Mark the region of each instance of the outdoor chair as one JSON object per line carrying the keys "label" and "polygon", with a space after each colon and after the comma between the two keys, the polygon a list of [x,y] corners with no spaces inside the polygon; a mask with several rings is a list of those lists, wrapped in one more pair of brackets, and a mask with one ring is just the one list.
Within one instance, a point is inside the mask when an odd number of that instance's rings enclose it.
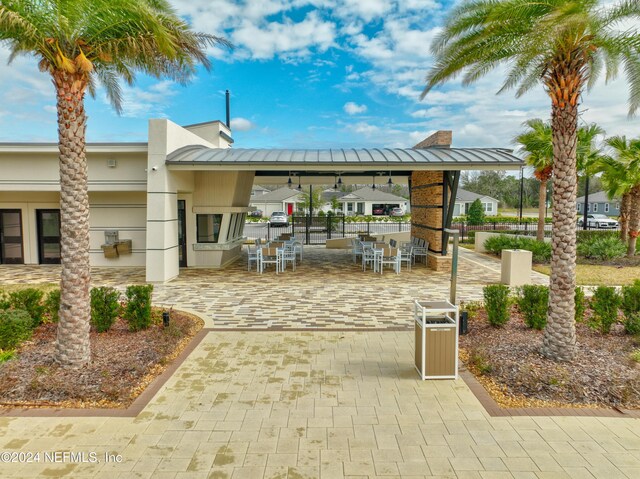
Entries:
{"label": "outdoor chair", "polygon": [[280,252],[277,248],[273,247],[264,247],[259,249],[259,272],[263,273],[265,267],[271,264],[275,265],[277,275],[280,270],[281,261],[280,256]]}
{"label": "outdoor chair", "polygon": [[426,260],[428,251],[428,247],[429,243],[422,239],[416,239],[416,240],[413,246],[413,250],[412,254],[413,258],[413,262],[415,263],[417,257],[423,257],[426,265]]}
{"label": "outdoor chair", "polygon": [[286,242],[284,246],[281,251],[281,260],[282,262],[281,267],[281,271],[286,270],[286,263],[288,262],[292,264],[293,272],[296,268],[296,253],[295,246],[291,243]]}
{"label": "outdoor chair", "polygon": [[[249,271],[253,268],[251,267],[252,263],[256,263],[256,267],[259,267],[258,262],[258,250],[259,248],[257,246],[252,248],[250,245],[248,248],[248,271]],[[256,239],[256,245],[257,243],[258,239],[257,241]]]}
{"label": "outdoor chair", "polygon": [[300,255],[299,256],[299,260],[300,264],[302,262],[303,252],[303,243],[294,237],[291,238],[291,244],[293,245],[295,253]]}
{"label": "outdoor chair", "polygon": [[412,262],[414,261],[413,252],[413,245],[407,245],[400,248],[400,267],[404,261],[405,262],[409,271],[411,270]]}
{"label": "outdoor chair", "polygon": [[361,242],[356,238],[352,238],[351,240],[352,248],[351,253],[353,258],[353,262],[356,263],[358,256],[362,257],[363,251],[363,246]]}
{"label": "outdoor chair", "polygon": [[380,274],[382,274],[384,269],[384,265],[392,265],[397,275],[400,273],[401,251],[397,248],[385,248],[382,252],[382,254],[379,260],[379,266]]}
{"label": "outdoor chair", "polygon": [[376,250],[369,246],[365,245],[363,248],[362,259],[362,263],[363,271],[365,271],[368,264],[370,264],[375,273],[377,270],[377,255]]}

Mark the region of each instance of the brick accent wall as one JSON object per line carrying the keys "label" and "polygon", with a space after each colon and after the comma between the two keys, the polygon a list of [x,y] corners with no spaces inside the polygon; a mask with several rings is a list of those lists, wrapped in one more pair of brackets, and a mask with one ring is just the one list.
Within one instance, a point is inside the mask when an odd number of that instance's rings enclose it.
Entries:
{"label": "brick accent wall", "polygon": [[442,171],[413,171],[411,178],[411,209],[412,221],[411,232],[412,236],[423,239],[429,242],[429,250],[437,252],[442,252],[442,201],[444,176]]}
{"label": "brick accent wall", "polygon": [[449,148],[452,143],[452,131],[444,130],[439,130],[422,141],[413,147],[416,149],[432,147],[438,147]]}

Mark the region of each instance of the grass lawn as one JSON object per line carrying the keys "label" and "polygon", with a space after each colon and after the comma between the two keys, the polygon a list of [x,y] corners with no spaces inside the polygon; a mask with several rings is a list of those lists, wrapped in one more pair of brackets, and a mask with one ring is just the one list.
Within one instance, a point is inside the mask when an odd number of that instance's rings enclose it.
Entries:
{"label": "grass lawn", "polygon": [[0,284],[0,291],[5,291],[3,292],[9,293],[29,288],[33,288],[38,289],[42,291],[46,294],[55,289],[59,288],[59,283],[14,283],[10,284]]}
{"label": "grass lawn", "polygon": [[[640,277],[640,266],[626,266],[622,267],[618,266],[582,264],[576,264],[576,279],[578,285],[592,285],[597,286],[604,285],[608,286],[613,285],[629,285]],[[539,272],[550,275],[550,265],[534,265],[533,269]]]}

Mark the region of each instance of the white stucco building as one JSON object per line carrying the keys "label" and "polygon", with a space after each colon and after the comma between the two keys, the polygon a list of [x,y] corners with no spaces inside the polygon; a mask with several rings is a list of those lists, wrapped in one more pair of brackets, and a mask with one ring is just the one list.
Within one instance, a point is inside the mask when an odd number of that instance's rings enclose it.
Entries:
{"label": "white stucco building", "polygon": [[[383,175],[395,184],[407,184],[411,179],[422,217],[415,219],[412,234],[425,236],[430,243],[433,257],[446,256],[446,242],[438,243],[445,236],[443,226],[449,224],[460,170],[482,168],[518,169],[523,162],[503,149],[454,149],[449,146],[451,136],[438,133],[413,148],[398,149],[279,150],[230,148],[233,142],[229,128],[217,121],[181,127],[165,119],[149,121],[148,143],[96,143],[87,145],[88,177],[90,209],[90,261],[92,266],[144,267],[148,282],[165,282],[177,277],[181,267],[223,267],[240,257],[246,214],[251,211],[250,200],[254,183],[286,185],[291,174],[304,186],[333,184],[339,175],[349,184],[370,184],[374,175]],[[0,264],[45,264],[60,262],[60,200],[58,149],[57,143],[0,143]],[[409,203],[402,198],[377,198],[364,188],[339,198],[347,213],[351,204],[356,212],[361,202],[365,215],[377,202],[407,207]],[[438,194],[420,197],[427,188],[438,189]],[[287,212],[289,197],[283,197],[280,203]],[[120,243],[116,248],[111,243],[116,237]],[[266,198],[274,192],[260,194]]]}
{"label": "white stucco building", "polygon": [[479,199],[481,202],[484,210],[485,216],[494,216],[498,215],[498,200],[492,197],[475,193],[459,188],[458,188],[457,192],[454,212],[454,216],[466,215],[471,205],[475,200]]}

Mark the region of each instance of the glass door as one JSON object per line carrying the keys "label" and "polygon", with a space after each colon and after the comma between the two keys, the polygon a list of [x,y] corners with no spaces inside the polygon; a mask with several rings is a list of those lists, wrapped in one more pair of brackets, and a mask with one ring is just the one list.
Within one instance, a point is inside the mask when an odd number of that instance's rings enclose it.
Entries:
{"label": "glass door", "polygon": [[23,249],[22,224],[21,210],[7,210],[0,210],[0,264],[24,264]]}
{"label": "glass door", "polygon": [[59,264],[61,259],[60,234],[60,210],[36,210],[37,219],[39,260],[40,264]]}
{"label": "glass door", "polygon": [[178,233],[179,255],[179,267],[187,267],[187,252],[186,229],[186,204],[185,200],[178,200]]}

